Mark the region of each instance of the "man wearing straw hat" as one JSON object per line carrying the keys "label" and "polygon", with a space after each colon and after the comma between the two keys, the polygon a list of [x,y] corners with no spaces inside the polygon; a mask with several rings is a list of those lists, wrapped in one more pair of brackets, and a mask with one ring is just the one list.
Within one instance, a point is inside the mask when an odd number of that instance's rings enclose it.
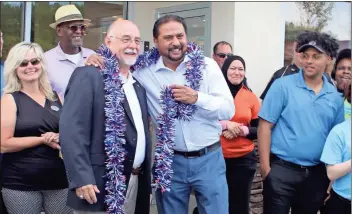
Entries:
{"label": "man wearing straw hat", "polygon": [[76,67],[84,66],[87,57],[95,52],[92,50],[82,47],[83,43],[83,37],[86,33],[86,30],[90,22],[90,19],[84,19],[80,11],[76,7],[75,5],[65,5],[59,8],[58,8],[55,14],[55,22],[49,25],[52,28],[56,30],[59,42],[56,47],[46,52],[45,54],[48,64],[48,73],[51,84],[54,90],[62,97],[63,97],[65,91],[69,80]]}

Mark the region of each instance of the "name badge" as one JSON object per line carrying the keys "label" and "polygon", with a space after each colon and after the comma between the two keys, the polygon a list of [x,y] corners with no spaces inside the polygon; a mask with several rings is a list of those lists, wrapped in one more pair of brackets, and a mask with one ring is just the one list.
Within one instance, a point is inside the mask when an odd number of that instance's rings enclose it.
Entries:
{"label": "name badge", "polygon": [[51,106],[51,109],[55,111],[59,111],[59,108],[56,106]]}

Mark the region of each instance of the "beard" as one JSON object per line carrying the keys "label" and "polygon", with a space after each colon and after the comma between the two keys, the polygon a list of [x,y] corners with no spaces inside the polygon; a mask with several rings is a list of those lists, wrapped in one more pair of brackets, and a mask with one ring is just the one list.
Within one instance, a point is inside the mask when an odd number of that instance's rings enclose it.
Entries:
{"label": "beard", "polygon": [[128,58],[126,59],[127,58],[123,59],[122,58],[123,64],[130,66],[134,65],[135,64],[137,59],[135,58]]}
{"label": "beard", "polygon": [[83,38],[78,38],[80,39],[74,38],[72,38],[71,41],[72,46],[75,47],[82,47],[83,45]]}
{"label": "beard", "polygon": [[[166,57],[171,61],[177,62],[183,60],[186,54],[186,50],[184,50],[184,45],[180,44],[180,45],[170,47],[169,49],[168,47],[167,53],[160,53]],[[180,56],[176,56],[176,57],[172,55],[172,51],[177,50],[178,48],[181,52]]]}

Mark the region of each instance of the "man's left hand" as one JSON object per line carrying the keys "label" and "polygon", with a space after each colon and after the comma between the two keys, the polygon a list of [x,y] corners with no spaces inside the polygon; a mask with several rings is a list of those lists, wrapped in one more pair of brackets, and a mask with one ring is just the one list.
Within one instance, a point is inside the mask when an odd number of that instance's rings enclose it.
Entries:
{"label": "man's left hand", "polygon": [[175,100],[178,101],[189,104],[195,104],[198,99],[198,92],[189,87],[181,85],[171,85],[170,88],[172,89],[172,93]]}

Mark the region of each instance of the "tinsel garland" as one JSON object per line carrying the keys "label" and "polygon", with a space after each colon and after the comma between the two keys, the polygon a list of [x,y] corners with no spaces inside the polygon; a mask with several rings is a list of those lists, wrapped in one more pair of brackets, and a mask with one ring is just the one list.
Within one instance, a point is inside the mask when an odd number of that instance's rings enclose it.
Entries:
{"label": "tinsel garland", "polygon": [[[172,94],[172,89],[167,86],[161,91],[160,102],[162,113],[157,118],[157,128],[156,132],[157,140],[155,151],[153,170],[153,182],[152,187],[157,189],[160,188],[162,192],[170,191],[171,180],[173,175],[172,165],[172,161],[174,153],[175,141],[175,119],[187,121],[191,120],[197,108],[193,105],[175,101]],[[188,43],[186,55],[187,55],[189,59],[186,63],[186,69],[185,74],[187,86],[199,92],[200,83],[202,80],[202,69],[204,65],[204,54],[200,47],[194,43]],[[138,57],[136,64],[130,69],[133,71],[137,71],[156,63],[160,56],[159,52],[155,47],[149,51],[147,51]]]}
{"label": "tinsel garland", "polygon": [[122,88],[122,81],[119,72],[119,64],[117,59],[105,45],[101,45],[97,52],[104,57],[104,68],[100,71],[104,79],[105,103],[104,112],[105,110],[105,138],[104,142],[105,146],[105,150],[107,158],[105,168],[106,168],[106,172],[105,176],[107,180],[105,186],[106,193],[104,201],[108,208],[107,212],[110,214],[125,214],[124,206],[126,191],[126,177],[124,174],[124,163],[127,153],[124,146],[126,142],[124,137],[126,129],[126,125],[124,121],[125,115],[123,104],[125,97]]}

